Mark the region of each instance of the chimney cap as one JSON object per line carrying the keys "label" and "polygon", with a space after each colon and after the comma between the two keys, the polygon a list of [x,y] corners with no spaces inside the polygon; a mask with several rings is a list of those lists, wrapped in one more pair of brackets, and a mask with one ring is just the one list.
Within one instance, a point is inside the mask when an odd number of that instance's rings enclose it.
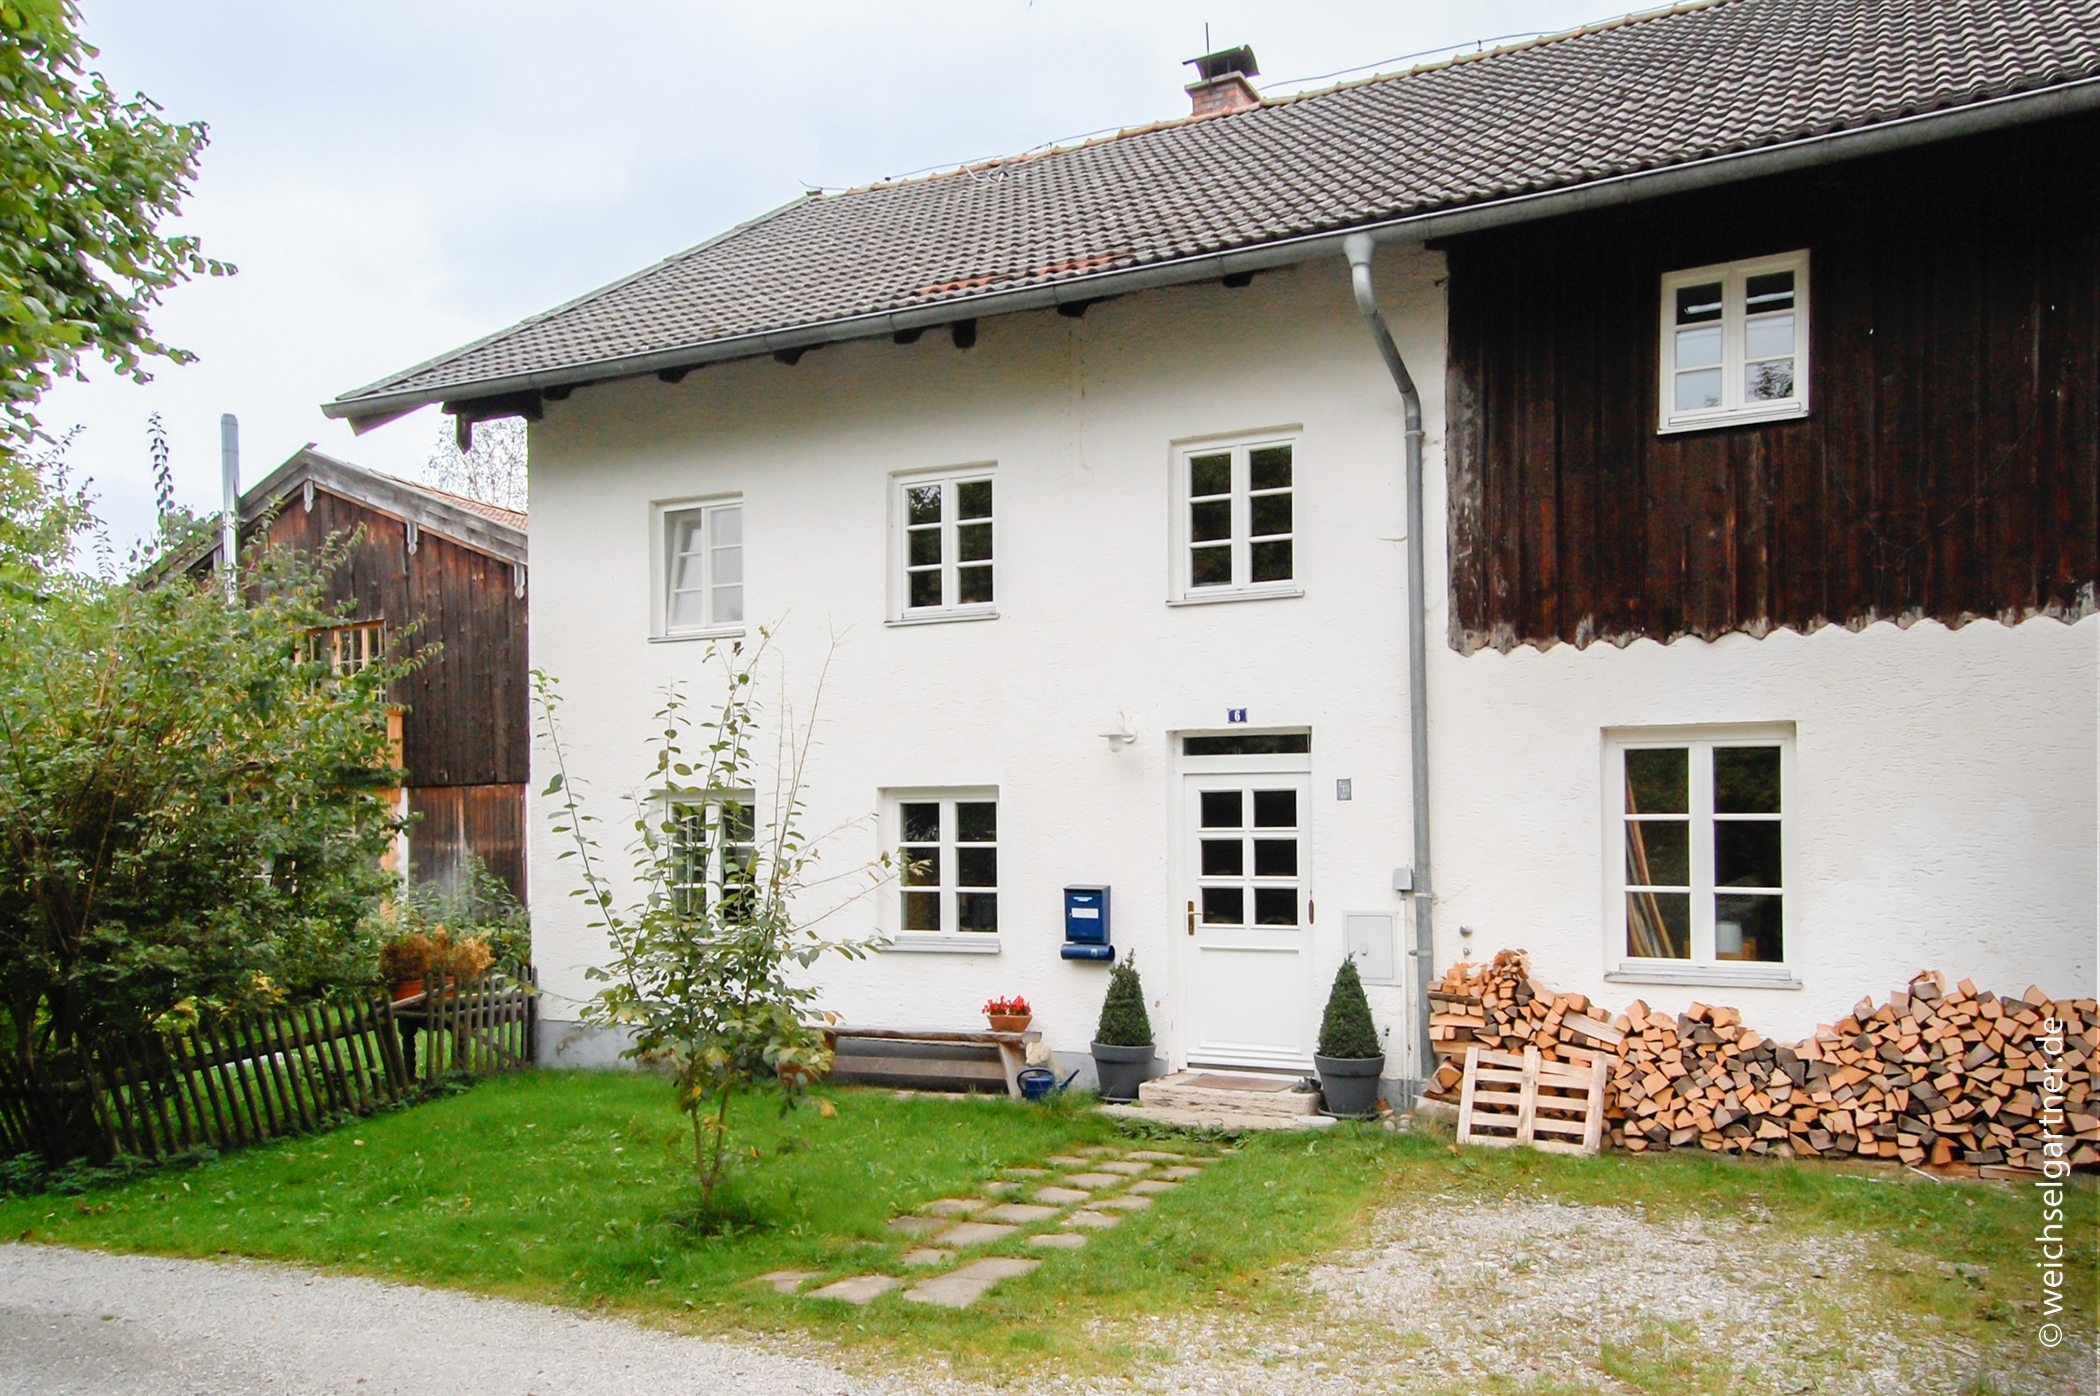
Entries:
{"label": "chimney cap", "polygon": [[1252,46],[1242,45],[1233,48],[1222,50],[1184,61],[1184,65],[1196,65],[1201,80],[1207,83],[1236,74],[1248,77],[1260,74]]}

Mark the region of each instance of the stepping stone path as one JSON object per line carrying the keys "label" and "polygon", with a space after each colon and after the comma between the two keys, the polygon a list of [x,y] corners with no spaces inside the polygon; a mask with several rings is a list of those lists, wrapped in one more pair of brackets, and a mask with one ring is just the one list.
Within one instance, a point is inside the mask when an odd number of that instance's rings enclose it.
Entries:
{"label": "stepping stone path", "polygon": [[[865,1305],[909,1283],[901,1297],[908,1302],[959,1309],[968,1307],[1000,1281],[1022,1275],[1043,1263],[1041,1259],[1002,1255],[980,1256],[950,1270],[960,1249],[1017,1242],[1042,1252],[1085,1247],[1092,1232],[1114,1227],[1128,1214],[1150,1208],[1155,1196],[1173,1191],[1230,1151],[1199,1155],[1094,1145],[1042,1159],[1043,1166],[1007,1167],[980,1188],[983,1196],[938,1198],[888,1222],[889,1232],[910,1239],[896,1265],[925,1273],[911,1282],[899,1275],[860,1273],[805,1292],[801,1287],[824,1272],[780,1270],[758,1276],[753,1282],[769,1284],[779,1293]],[[995,1200],[1025,1192],[1031,1200]],[[1040,1229],[1051,1222],[1064,1229]]]}

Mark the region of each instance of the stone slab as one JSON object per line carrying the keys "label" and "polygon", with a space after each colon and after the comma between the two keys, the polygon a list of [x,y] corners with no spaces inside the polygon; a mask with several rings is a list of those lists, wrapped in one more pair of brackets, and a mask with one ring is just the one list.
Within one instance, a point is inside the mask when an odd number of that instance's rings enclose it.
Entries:
{"label": "stone slab", "polygon": [[1065,1226],[1092,1229],[1103,1229],[1117,1225],[1122,1218],[1120,1216],[1093,1210],[1082,1209],[1074,1212],[1066,1218]]}
{"label": "stone slab", "polygon": [[984,1185],[983,1190],[989,1195],[997,1196],[1012,1192],[1023,1185],[1018,1181],[1004,1180],[990,1182]]}
{"label": "stone slab", "polygon": [[1181,1163],[1189,1156],[1176,1153],[1149,1150],[1127,1152],[1123,1157],[1132,1160],[1159,1163]]}
{"label": "stone slab", "polygon": [[1138,1100],[1142,1106],[1173,1109],[1232,1110],[1252,1115],[1309,1116],[1317,1114],[1319,1093],[1298,1091],[1296,1078],[1180,1072],[1141,1083]]}
{"label": "stone slab", "polygon": [[1042,1262],[1036,1260],[999,1258],[982,1261],[916,1285],[902,1297],[907,1301],[953,1308],[966,1308],[999,1280],[1025,1273]]}
{"label": "stone slab", "polygon": [[945,1249],[930,1247],[908,1250],[900,1259],[903,1264],[911,1266],[931,1266],[943,1264],[952,1259],[955,1253]]}
{"label": "stone slab", "polygon": [[1101,1201],[1096,1206],[1124,1211],[1140,1211],[1152,1205],[1152,1199],[1144,1196],[1120,1196]]}
{"label": "stone slab", "polygon": [[806,1272],[787,1270],[781,1270],[766,1273],[755,1277],[753,1283],[767,1283],[777,1292],[783,1294],[794,1294],[802,1282],[817,1276],[823,1272]]}
{"label": "stone slab", "polygon": [[1037,1201],[1055,1206],[1087,1201],[1090,1193],[1078,1189],[1050,1186],[1037,1189],[1033,1195]]}
{"label": "stone slab", "polygon": [[901,1280],[894,1276],[869,1274],[851,1277],[810,1292],[807,1297],[837,1300],[857,1305],[864,1305],[901,1284]]}
{"label": "stone slab", "polygon": [[1160,1177],[1167,1180],[1180,1180],[1198,1176],[1203,1171],[1198,1167],[1182,1165],[1163,1169]]}
{"label": "stone slab", "polygon": [[918,1234],[938,1229],[945,1224],[942,1218],[928,1216],[903,1216],[892,1219],[888,1224],[888,1230],[905,1234]]}
{"label": "stone slab", "polygon": [[1095,1189],[1104,1187],[1119,1186],[1128,1180],[1120,1175],[1095,1172],[1088,1172],[1068,1175],[1062,1180],[1065,1185],[1078,1188]]}
{"label": "stone slab", "polygon": [[960,1247],[998,1240],[1017,1230],[1016,1226],[973,1221],[954,1226],[933,1239],[943,1245]]}
{"label": "stone slab", "polygon": [[1082,1167],[1089,1166],[1093,1161],[1087,1158],[1068,1155],[1055,1155],[1047,1157],[1044,1162],[1061,1167]]}
{"label": "stone slab", "polygon": [[1086,1244],[1087,1237],[1080,1233],[1063,1231],[1037,1234],[1027,1237],[1027,1243],[1032,1246],[1061,1249],[1076,1249]]}
{"label": "stone slab", "polygon": [[1113,1161],[1097,1164],[1098,1171],[1128,1176],[1139,1176],[1151,1171],[1151,1165],[1147,1163],[1128,1161]]}
{"label": "stone slab", "polygon": [[1059,1211],[1057,1206],[1043,1206],[1024,1203],[1004,1203],[990,1208],[981,1214],[985,1221],[1026,1224],[1049,1219]]}
{"label": "stone slab", "polygon": [[1114,1154],[1118,1152],[1117,1146],[1106,1145],[1079,1147],[1072,1152],[1085,1155],[1095,1155]]}
{"label": "stone slab", "polygon": [[1153,1179],[1144,1179],[1132,1183],[1129,1189],[1130,1193],[1155,1195],[1172,1191],[1180,1185],[1175,1182]]}
{"label": "stone slab", "polygon": [[967,1198],[943,1198],[923,1205],[918,1210],[927,1214],[938,1217],[968,1214],[975,1212],[985,1205],[985,1199],[977,1196]]}
{"label": "stone slab", "polygon": [[953,1272],[955,1275],[994,1280],[1010,1278],[1025,1274],[1039,1266],[1042,1262],[1033,1259],[1005,1257],[988,1257],[974,1262]]}
{"label": "stone slab", "polygon": [[1000,1171],[1006,1175],[1023,1178],[1030,1178],[1047,1176],[1051,1170],[1032,1167],[1008,1167]]}

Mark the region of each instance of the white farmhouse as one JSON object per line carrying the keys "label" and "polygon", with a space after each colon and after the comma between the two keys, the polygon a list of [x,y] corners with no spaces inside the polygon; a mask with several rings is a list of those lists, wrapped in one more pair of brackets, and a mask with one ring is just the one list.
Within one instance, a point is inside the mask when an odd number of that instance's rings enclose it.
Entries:
{"label": "white farmhouse", "polygon": [[[1076,147],[795,202],[602,290],[326,405],[362,425],[439,401],[460,420],[531,419],[532,663],[562,680],[572,758],[602,802],[634,786],[664,686],[703,682],[708,644],[774,628],[788,694],[806,698],[833,640],[809,825],[843,828],[836,866],[907,848],[930,871],[853,906],[838,927],[892,938],[874,961],[826,967],[826,1004],[859,1024],[965,1028],[989,996],[1022,993],[1066,1066],[1085,1063],[1107,965],[1067,953],[1066,888],[1106,886],[1113,952],[1136,952],[1166,1064],[1306,1070],[1327,985],[1345,954],[1359,956],[1395,1078],[1423,1075],[1423,985],[1453,961],[1523,946],[1542,981],[1610,1003],[1731,1002],[1767,1034],[1801,1035],[1929,965],[2002,991],[2095,992],[2100,406],[2100,7],[2091,0],[1718,0],[1276,102],[1256,95],[1245,49],[1205,58],[1191,116]],[[538,819],[530,886],[551,1059],[605,1058],[570,1021],[602,956]]]}

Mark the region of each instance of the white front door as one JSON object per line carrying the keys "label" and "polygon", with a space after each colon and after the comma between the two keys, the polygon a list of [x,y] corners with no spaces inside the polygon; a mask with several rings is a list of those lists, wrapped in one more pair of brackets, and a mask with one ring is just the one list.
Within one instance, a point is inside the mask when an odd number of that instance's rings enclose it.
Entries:
{"label": "white front door", "polygon": [[1184,925],[1180,939],[1191,1022],[1185,1053],[1192,1064],[1256,1066],[1296,1069],[1310,1067],[1312,1049],[1308,981],[1311,965],[1311,871],[1309,778],[1302,773],[1194,774],[1184,776]]}

